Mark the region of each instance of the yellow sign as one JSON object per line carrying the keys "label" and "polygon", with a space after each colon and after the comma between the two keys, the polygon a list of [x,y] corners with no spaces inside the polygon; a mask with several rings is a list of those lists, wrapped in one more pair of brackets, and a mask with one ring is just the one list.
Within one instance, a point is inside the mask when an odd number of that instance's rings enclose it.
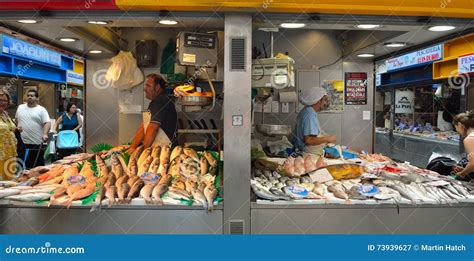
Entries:
{"label": "yellow sign", "polygon": [[143,0],[139,1],[133,0],[116,0],[117,7],[123,10],[159,10],[182,11],[210,11],[223,12],[227,11],[258,12],[277,12],[300,13],[323,13],[373,15],[404,16],[412,16],[474,18],[474,3],[470,0],[442,0],[438,1],[420,0],[403,1],[395,0],[285,0],[216,0],[212,1],[204,0],[183,0],[179,1],[173,0]]}

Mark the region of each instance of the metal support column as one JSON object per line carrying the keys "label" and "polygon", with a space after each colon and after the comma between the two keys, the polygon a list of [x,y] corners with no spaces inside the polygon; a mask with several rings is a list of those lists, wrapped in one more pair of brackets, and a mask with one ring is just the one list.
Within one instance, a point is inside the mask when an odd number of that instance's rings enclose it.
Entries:
{"label": "metal support column", "polygon": [[251,169],[250,162],[251,118],[251,55],[252,33],[252,19],[250,14],[235,14],[227,13],[225,17],[225,37],[224,94],[225,98],[224,105],[224,183],[225,187],[224,196],[224,233],[233,234],[250,233],[250,173]]}
{"label": "metal support column", "polygon": [[391,96],[390,113],[390,124],[391,124],[389,132],[391,145],[394,141],[393,132],[394,134],[395,125],[396,109],[395,102],[396,96],[396,92],[395,88],[392,88],[391,92]]}

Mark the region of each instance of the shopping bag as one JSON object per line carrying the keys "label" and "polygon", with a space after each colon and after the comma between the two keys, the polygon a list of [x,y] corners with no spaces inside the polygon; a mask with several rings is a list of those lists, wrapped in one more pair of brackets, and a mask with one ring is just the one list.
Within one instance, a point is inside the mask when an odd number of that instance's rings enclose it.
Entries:
{"label": "shopping bag", "polygon": [[111,59],[112,65],[108,69],[105,77],[108,82],[112,83],[113,87],[119,90],[127,90],[131,89],[140,84],[144,81],[144,76],[141,70],[137,67],[137,63],[131,52],[120,51],[119,54]]}

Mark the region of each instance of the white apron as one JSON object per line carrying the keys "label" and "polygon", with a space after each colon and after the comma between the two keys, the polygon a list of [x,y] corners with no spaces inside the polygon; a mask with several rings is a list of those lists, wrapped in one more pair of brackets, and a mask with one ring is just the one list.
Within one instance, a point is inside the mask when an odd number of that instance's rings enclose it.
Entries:
{"label": "white apron", "polygon": [[[156,136],[152,145],[153,146],[171,146],[171,141],[164,131],[160,128]],[[147,128],[151,121],[151,113],[148,111],[144,111],[143,113],[142,111],[143,123],[145,133],[146,135],[146,132]]]}

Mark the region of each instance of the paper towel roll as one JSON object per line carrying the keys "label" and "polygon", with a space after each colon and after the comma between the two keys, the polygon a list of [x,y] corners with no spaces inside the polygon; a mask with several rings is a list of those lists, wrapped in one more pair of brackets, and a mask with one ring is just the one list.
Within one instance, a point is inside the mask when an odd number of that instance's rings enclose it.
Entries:
{"label": "paper towel roll", "polygon": [[296,92],[280,92],[279,95],[279,101],[282,102],[296,102],[298,101]]}

